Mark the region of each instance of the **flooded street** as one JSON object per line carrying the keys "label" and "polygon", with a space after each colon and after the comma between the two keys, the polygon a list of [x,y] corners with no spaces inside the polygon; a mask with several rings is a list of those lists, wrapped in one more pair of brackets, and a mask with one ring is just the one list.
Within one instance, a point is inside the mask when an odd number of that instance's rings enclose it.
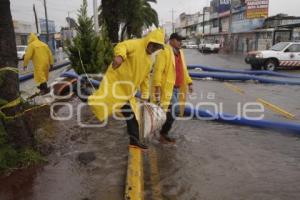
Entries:
{"label": "flooded street", "polygon": [[[188,200],[245,200],[283,200],[300,199],[300,135],[226,124],[202,120],[177,120],[171,132],[176,139],[176,145],[161,145],[156,139],[151,142],[151,150],[144,153],[145,157],[145,199]],[[37,135],[47,139],[52,152],[49,156],[47,164],[31,169],[18,172],[9,177],[0,178],[0,200],[118,200],[123,199],[124,195],[128,154],[128,139],[125,122],[110,120],[108,126],[101,128],[81,128],[78,123],[79,119],[83,124],[98,122],[86,106],[81,109],[82,113],[79,118],[77,109],[80,102],[75,96],[69,103],[74,110],[71,120],[61,121],[53,121],[45,118],[46,125],[38,130]],[[195,96],[188,101],[195,105],[200,102],[214,102],[218,104],[222,103],[224,112],[236,115],[238,111],[237,103],[255,102],[256,98],[263,98],[283,108],[297,117],[293,121],[265,108],[264,119],[276,121],[286,121],[300,123],[300,86],[274,85],[268,85],[252,83],[230,82],[245,91],[245,95],[240,95],[229,89],[220,81],[214,81],[194,80]],[[187,64],[197,64],[238,69],[250,69],[250,66],[243,63],[243,57],[213,54],[203,55],[196,50],[185,50]],[[69,115],[70,111],[66,105],[54,108],[57,116],[64,117]],[[153,165],[157,165],[157,180],[152,180],[153,172]],[[32,87],[28,82],[20,87],[26,90]],[[300,70],[287,72],[300,75]],[[153,187],[157,188],[157,193],[153,192]],[[204,106],[200,108],[212,109]]]}

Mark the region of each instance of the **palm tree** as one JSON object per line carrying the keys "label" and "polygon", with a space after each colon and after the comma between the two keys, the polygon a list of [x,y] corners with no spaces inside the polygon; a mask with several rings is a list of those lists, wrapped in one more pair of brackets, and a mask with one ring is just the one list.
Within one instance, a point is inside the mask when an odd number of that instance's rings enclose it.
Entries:
{"label": "palm tree", "polygon": [[104,25],[106,27],[108,34],[109,37],[112,43],[116,43],[119,41],[119,37],[118,36],[120,24],[122,7],[123,7],[123,1],[115,0],[102,0],[101,2],[101,6],[99,7],[100,15],[98,16],[99,20],[99,24],[100,26]]}
{"label": "palm tree", "polygon": [[[10,69],[17,69],[18,62],[17,59],[16,47],[15,36],[11,13],[9,0],[0,0],[0,11],[1,15],[0,20],[0,36],[1,40],[0,51],[0,91],[0,107],[1,107],[9,102],[12,102],[20,96],[19,91],[19,83],[18,74],[12,70],[4,70],[5,67],[10,67]],[[9,141],[13,143],[15,147],[20,147],[31,146],[33,142],[33,137],[31,131],[26,128],[26,124],[24,120],[19,117],[14,120],[4,120],[3,114],[0,116],[1,124],[4,125]],[[15,106],[0,110],[6,115],[14,115],[20,111],[20,104]]]}
{"label": "palm tree", "polygon": [[122,31],[121,38],[124,39],[126,33],[128,38],[135,37],[133,36],[140,37],[141,37],[143,28],[149,28],[154,24],[157,28],[159,23],[158,18],[157,12],[152,8],[150,2],[152,3],[156,3],[158,1],[154,0],[129,0],[127,11],[126,13],[125,11],[124,21],[124,25]]}
{"label": "palm tree", "polygon": [[125,33],[128,38],[136,37],[140,37],[142,33],[142,29],[145,27],[147,28],[153,25],[158,26],[158,16],[155,10],[152,8],[150,3],[156,3],[156,0],[124,0],[120,1],[116,0],[102,0],[102,4],[99,9],[100,11],[99,19],[100,25],[106,25],[109,36],[112,42],[118,42],[119,37],[119,30],[122,23],[121,41],[125,38]]}

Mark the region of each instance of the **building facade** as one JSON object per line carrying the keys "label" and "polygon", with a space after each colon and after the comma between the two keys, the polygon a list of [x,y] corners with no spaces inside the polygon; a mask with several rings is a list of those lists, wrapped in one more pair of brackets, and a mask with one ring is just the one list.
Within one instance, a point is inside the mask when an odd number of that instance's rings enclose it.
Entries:
{"label": "building facade", "polygon": [[191,14],[182,13],[179,17],[180,23],[176,30],[189,38],[197,37],[201,36],[207,40],[219,42],[222,47],[226,48],[230,51],[245,52],[270,48],[274,44],[281,41],[300,40],[300,17],[297,17],[280,14],[274,16],[268,17],[268,12],[269,0],[210,0],[210,7],[206,7],[197,13]]}
{"label": "building facade", "polygon": [[33,26],[31,23],[23,21],[17,20],[13,20],[14,30],[15,31],[16,45],[27,45],[28,37],[30,33],[34,31]]}

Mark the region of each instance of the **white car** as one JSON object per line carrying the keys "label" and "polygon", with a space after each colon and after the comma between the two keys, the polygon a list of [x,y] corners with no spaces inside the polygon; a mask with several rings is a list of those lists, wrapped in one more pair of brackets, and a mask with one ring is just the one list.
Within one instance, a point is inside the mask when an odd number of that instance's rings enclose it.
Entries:
{"label": "white car", "polygon": [[282,42],[275,45],[268,50],[261,51],[249,52],[245,60],[246,63],[251,65],[252,70],[258,70],[263,69],[273,71],[279,68],[293,68],[300,67],[300,42]]}
{"label": "white car", "polygon": [[182,41],[182,48],[193,49],[197,49],[197,45],[194,41],[190,41],[184,40],[186,41]]}
{"label": "white car", "polygon": [[216,42],[205,41],[201,43],[200,43],[198,47],[198,50],[201,52],[213,52],[218,53],[220,49],[220,44],[219,44]]}
{"label": "white car", "polygon": [[188,42],[190,43],[187,43],[186,48],[191,49],[197,49],[197,47],[198,47],[196,43],[192,42]]}
{"label": "white car", "polygon": [[24,58],[27,46],[23,45],[18,45],[17,48],[17,56],[19,60],[23,60]]}

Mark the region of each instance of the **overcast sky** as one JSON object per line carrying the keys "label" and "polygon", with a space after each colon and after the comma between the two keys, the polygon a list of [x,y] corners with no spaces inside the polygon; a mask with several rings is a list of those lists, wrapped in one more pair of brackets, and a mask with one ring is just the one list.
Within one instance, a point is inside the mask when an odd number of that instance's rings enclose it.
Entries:
{"label": "overcast sky", "polygon": [[[160,22],[172,21],[172,9],[174,9],[174,19],[178,18],[179,14],[183,12],[190,13],[196,12],[202,10],[202,6],[208,6],[210,1],[208,0],[156,0],[159,2],[157,4],[153,4],[153,7],[158,11],[159,17]],[[54,20],[56,24],[56,30],[60,30],[60,26],[66,26],[65,18],[67,17],[69,11],[71,17],[76,18],[76,11],[80,6],[82,0],[47,0],[48,12],[48,18]],[[14,19],[34,23],[34,20],[32,8],[33,2],[36,6],[38,18],[44,18],[43,0],[11,0],[11,6],[12,14]],[[270,0],[269,14],[272,15],[279,13],[286,13],[290,15],[300,15],[300,0]],[[92,6],[93,0],[88,0],[89,10],[90,15],[92,15]],[[99,4],[102,0],[98,0]]]}

